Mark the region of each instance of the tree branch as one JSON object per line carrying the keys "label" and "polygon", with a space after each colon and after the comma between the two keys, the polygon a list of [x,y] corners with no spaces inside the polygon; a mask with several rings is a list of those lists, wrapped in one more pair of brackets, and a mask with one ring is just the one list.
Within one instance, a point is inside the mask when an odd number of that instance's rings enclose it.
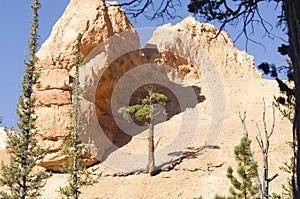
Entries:
{"label": "tree branch", "polygon": [[248,137],[249,133],[248,135],[248,132],[246,125],[246,121],[245,123],[246,119],[246,112],[244,112],[243,117],[241,116],[240,111],[238,114],[242,124],[244,132],[246,137]]}
{"label": "tree branch", "polygon": [[[270,22],[264,19],[259,8],[259,4],[262,2],[265,2],[265,0],[256,0],[234,1],[230,1],[230,5],[227,0],[218,0],[214,1],[204,0],[191,0],[191,3],[188,5],[189,11],[200,16],[209,21],[215,21],[220,23],[220,27],[217,37],[223,29],[224,30],[227,25],[232,25],[237,26],[237,24],[241,24],[242,28],[241,33],[233,40],[235,41],[242,35],[244,35],[246,39],[246,49],[249,41],[253,43],[257,44],[265,48],[261,43],[257,42],[248,36],[254,32],[254,25],[258,26],[264,31],[265,35],[272,39],[276,38],[280,39],[285,42],[287,42],[282,38],[275,35],[271,33],[273,27]],[[268,3],[275,3],[278,7],[278,1],[268,1]],[[250,32],[247,31],[250,30]]]}
{"label": "tree branch", "polygon": [[120,6],[126,10],[126,14],[132,18],[136,18],[142,15],[148,20],[163,19],[163,21],[166,17],[168,19],[181,18],[180,16],[176,14],[176,7],[181,7],[181,2],[178,0],[164,0],[156,2],[157,1],[151,0],[133,0],[129,1],[125,1],[124,3],[120,3],[116,5],[110,5],[113,6]]}
{"label": "tree branch", "polygon": [[276,174],[274,176],[268,179],[268,182],[270,182],[274,180],[274,179],[280,175]]}

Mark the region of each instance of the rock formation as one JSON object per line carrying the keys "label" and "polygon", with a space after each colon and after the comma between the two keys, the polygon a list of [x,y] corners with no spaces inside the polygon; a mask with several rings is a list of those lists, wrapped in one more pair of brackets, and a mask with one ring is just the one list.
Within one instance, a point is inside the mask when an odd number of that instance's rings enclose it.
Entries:
{"label": "rock formation", "polygon": [[[276,93],[276,86],[273,82],[269,83],[262,79],[262,75],[256,70],[253,57],[236,49],[232,41],[226,32],[221,32],[220,36],[214,39],[218,31],[214,26],[196,21],[193,17],[188,17],[176,25],[167,24],[158,28],[144,49],[139,49],[139,39],[134,29],[123,11],[114,3],[106,3],[96,0],[71,0],[65,12],[54,27],[50,36],[42,46],[37,55],[39,59],[38,70],[41,75],[35,90],[37,101],[36,113],[38,117],[36,124],[39,136],[38,140],[40,145],[49,149],[49,153],[40,165],[50,170],[61,171],[68,158],[61,154],[64,143],[70,133],[66,128],[72,121],[70,116],[72,100],[72,90],[74,58],[74,44],[78,33],[83,33],[81,57],[83,64],[80,70],[81,83],[85,89],[82,95],[83,134],[81,139],[86,143],[91,144],[93,154],[87,158],[86,164],[91,165],[100,160],[117,169],[134,171],[143,168],[146,156],[140,155],[131,155],[135,152],[146,153],[145,126],[137,123],[126,123],[117,112],[119,107],[136,103],[138,98],[142,98],[145,94],[145,87],[150,85],[157,91],[165,93],[170,101],[165,110],[167,116],[161,115],[157,122],[159,143],[157,147],[157,165],[161,166],[166,162],[174,160],[183,154],[185,147],[199,148],[204,146],[205,150],[221,145],[223,154],[218,151],[207,157],[214,159],[214,154],[219,164],[225,153],[228,157],[227,163],[233,163],[232,148],[242,135],[242,130],[231,129],[232,121],[239,124],[237,111],[251,110],[259,109],[264,92],[269,91]],[[253,95],[252,89],[257,89],[260,93],[253,102],[247,99],[247,95]],[[240,83],[250,82],[245,88],[233,86]],[[283,148],[284,140],[279,136],[281,142],[274,147]],[[266,101],[271,104],[272,98],[270,94]],[[251,112],[249,118],[255,118]],[[195,112],[200,110],[200,116]],[[280,130],[287,130],[283,126]],[[204,157],[207,153],[201,153]],[[240,98],[242,102],[235,99]]]}
{"label": "rock formation", "polygon": [[[69,133],[66,127],[71,124],[71,117],[69,116],[71,111],[72,80],[73,73],[72,69],[74,64],[74,44],[79,33],[83,33],[81,56],[83,60],[94,47],[103,42],[115,34],[124,31],[133,30],[133,28],[122,10],[116,6],[107,6],[114,3],[109,3],[105,4],[103,0],[88,0],[84,1],[78,0],[71,0],[63,15],[54,26],[50,36],[45,42],[37,54],[39,60],[37,66],[40,76],[39,82],[36,86],[35,93],[37,100],[37,104],[36,113],[38,117],[36,124],[39,135],[39,144],[44,147],[49,149],[48,155],[40,165],[52,170],[61,170],[62,166],[66,159],[60,152]],[[95,163],[95,159],[90,159],[87,164]]]}
{"label": "rock formation", "polygon": [[[219,38],[214,38],[218,30],[212,25],[198,22],[191,16],[175,25],[168,24],[158,27],[144,49],[140,48],[138,35],[122,10],[114,3],[104,3],[104,0],[71,0],[63,15],[53,28],[52,32],[37,54],[39,59],[37,69],[40,74],[39,82],[35,88],[38,137],[38,143],[50,151],[40,165],[49,170],[61,171],[68,158],[62,154],[63,145],[70,133],[67,128],[72,122],[70,115],[72,108],[72,89],[74,78],[74,43],[79,32],[83,34],[81,57],[83,63],[80,69],[80,82],[84,89],[81,97],[82,133],[82,141],[92,147],[91,155],[86,158],[86,165],[91,165],[90,171],[103,176],[95,185],[86,187],[81,190],[83,198],[192,198],[200,196],[211,199],[216,193],[227,196],[230,183],[226,176],[227,166],[237,167],[232,150],[239,142],[244,133],[238,113],[247,112],[246,124],[252,144],[254,159],[258,162],[260,175],[263,171],[261,151],[256,139],[258,126],[264,132],[262,119],[263,99],[266,103],[266,122],[268,131],[272,124],[272,107],[273,95],[278,95],[278,86],[275,81],[263,79],[261,74],[256,70],[252,56],[236,48],[226,32],[221,32]],[[166,106],[155,119],[155,166],[163,171],[153,178],[143,173],[133,174],[136,170],[145,169],[147,158],[147,127],[136,121],[129,123],[117,113],[119,107],[136,103],[145,96],[149,87],[166,95],[169,100]],[[279,169],[283,162],[289,161],[292,153],[286,142],[291,140],[291,123],[276,110],[275,115],[275,131],[270,139],[269,162],[269,175],[280,174],[270,183],[270,192],[281,192],[281,185],[285,183],[288,175]],[[67,175],[55,173],[46,182],[42,198],[60,199],[58,189],[67,183]],[[4,150],[0,150],[0,162],[9,163],[9,154]],[[5,132],[0,128],[0,149],[4,147]],[[128,171],[131,176],[124,177]],[[101,164],[93,164],[99,160]]]}
{"label": "rock formation", "polygon": [[[181,48],[180,54],[190,54],[189,56],[194,59],[199,55],[195,54],[201,49],[205,50],[208,55],[218,69],[220,75],[225,77],[240,76],[244,76],[258,78],[262,78],[262,74],[256,70],[254,62],[254,57],[243,51],[236,49],[233,42],[226,31],[221,31],[219,36],[215,38],[219,30],[213,25],[206,23],[201,23],[191,16],[188,16],[187,18],[175,25],[168,24],[158,27],[155,31],[152,37],[148,43],[158,45],[159,48],[177,51]],[[192,49],[189,45],[189,49],[181,49],[182,46],[187,46],[186,41],[194,41],[195,45]],[[164,56],[168,59],[168,54]]]}

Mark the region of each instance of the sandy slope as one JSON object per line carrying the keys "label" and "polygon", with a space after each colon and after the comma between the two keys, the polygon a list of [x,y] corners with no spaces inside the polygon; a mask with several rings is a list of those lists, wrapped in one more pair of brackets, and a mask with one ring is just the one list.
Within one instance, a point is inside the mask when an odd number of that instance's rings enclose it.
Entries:
{"label": "sandy slope", "polygon": [[[204,95],[206,99],[201,103],[197,105],[200,109],[200,117],[197,132],[189,151],[192,155],[184,160],[171,171],[164,171],[152,178],[147,174],[136,174],[125,177],[119,177],[114,175],[120,172],[114,169],[101,165],[96,165],[91,168],[95,174],[103,173],[97,184],[82,189],[82,194],[81,198],[105,198],[109,199],[114,198],[192,198],[201,195],[205,198],[212,198],[215,193],[226,194],[230,184],[226,177],[226,168],[230,165],[236,166],[233,155],[233,147],[238,144],[243,132],[241,124],[238,117],[238,112],[247,112],[247,125],[250,136],[253,140],[253,146],[255,158],[261,166],[261,154],[255,139],[257,132],[255,125],[257,121],[260,127],[262,124],[262,112],[263,110],[262,101],[264,97],[267,105],[267,120],[270,127],[272,121],[271,112],[271,107],[272,95],[277,93],[277,87],[276,82],[268,80],[258,79],[249,79],[241,77],[235,77],[237,78],[223,79],[223,83],[225,90],[225,102],[226,106],[223,127],[217,143],[210,153],[204,156],[201,149],[211,123],[212,115],[212,106],[209,91],[203,82],[195,83],[202,88],[201,95]],[[285,119],[276,110],[276,121],[275,132],[271,139],[270,154],[270,176],[279,173],[279,177],[272,181],[271,186],[271,191],[279,191],[287,176],[278,169],[282,162],[287,161],[290,156],[289,147],[284,143],[291,139],[289,122]],[[66,184],[67,176],[62,174],[55,174],[47,181],[42,198],[55,199],[61,198],[57,190]],[[157,136],[156,139],[160,139],[158,149],[167,146],[170,137],[172,137],[180,122],[180,114],[172,118],[164,124],[163,129]],[[145,143],[136,138],[121,150],[133,151],[138,150],[146,151],[145,147]],[[8,156],[4,150],[0,150],[0,160],[8,161]]]}
{"label": "sandy slope", "polygon": [[[238,111],[247,112],[247,125],[250,136],[253,141],[254,156],[261,166],[261,155],[257,144],[254,138],[257,135],[256,122],[261,126],[262,125],[263,97],[267,105],[267,120],[270,127],[272,119],[271,114],[272,110],[271,107],[272,95],[277,93],[277,87],[276,82],[268,80],[237,77],[225,80],[223,80],[226,98],[226,110],[223,127],[222,131],[216,146],[207,156],[202,156],[198,149],[202,146],[205,135],[208,130],[211,121],[211,115],[210,111],[211,105],[209,94],[204,82],[197,83],[202,86],[202,94],[206,96],[206,100],[198,105],[201,111],[200,116],[201,124],[198,125],[197,135],[192,143],[190,152],[194,152],[194,155],[184,160],[172,170],[167,172],[162,172],[156,176],[152,177],[146,174],[140,174],[124,177],[110,176],[118,172],[100,165],[93,166],[95,173],[103,172],[103,177],[100,178],[98,183],[93,186],[82,189],[82,198],[93,198],[97,197],[102,198],[192,198],[201,195],[205,198],[212,198],[215,193],[226,194],[230,184],[226,177],[226,168],[230,165],[236,166],[233,155],[233,147],[238,144],[243,132],[241,124],[238,117]],[[282,162],[287,161],[290,156],[289,147],[284,143],[290,139],[290,125],[288,121],[282,117],[278,111],[276,111],[276,121],[275,132],[271,139],[270,154],[270,176],[278,172],[280,176],[271,182],[271,191],[279,191],[287,176],[278,169]],[[43,197],[51,199],[61,198],[55,190],[60,186],[64,185],[66,181],[66,176],[61,174],[55,174],[48,180]],[[172,118],[170,121],[166,122],[165,127],[171,131],[178,120]],[[127,145],[128,150],[132,147],[144,147],[136,142],[135,145]],[[163,138],[169,134],[162,132],[159,136]],[[167,144],[162,141],[161,145]]]}

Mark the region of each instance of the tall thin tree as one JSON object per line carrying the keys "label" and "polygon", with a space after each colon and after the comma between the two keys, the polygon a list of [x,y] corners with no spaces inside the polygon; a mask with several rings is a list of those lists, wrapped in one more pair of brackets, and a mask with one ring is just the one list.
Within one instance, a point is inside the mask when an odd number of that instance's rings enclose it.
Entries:
{"label": "tall thin tree", "polygon": [[17,131],[12,129],[7,131],[7,150],[10,156],[10,163],[7,165],[2,164],[2,175],[0,178],[1,185],[8,187],[9,192],[1,192],[0,195],[4,198],[16,198],[21,199],[39,197],[41,189],[44,185],[45,180],[49,175],[43,171],[33,172],[33,169],[41,159],[45,156],[46,152],[37,145],[36,138],[37,131],[34,123],[36,119],[34,108],[35,108],[35,100],[33,94],[33,86],[37,83],[38,75],[35,71],[35,66],[38,59],[36,55],[39,37],[37,32],[39,24],[38,16],[38,11],[41,6],[39,0],[35,0],[31,6],[33,16],[30,33],[31,37],[28,43],[28,60],[25,62],[26,68],[22,83],[22,94],[19,98],[19,104],[17,107],[17,114],[19,118],[18,129]]}
{"label": "tall thin tree", "polygon": [[73,111],[72,115],[73,119],[73,124],[67,128],[72,132],[70,136],[66,143],[66,147],[64,153],[69,156],[71,160],[69,164],[65,166],[65,170],[69,175],[68,183],[65,187],[61,187],[59,192],[68,198],[78,199],[80,194],[80,188],[83,186],[92,185],[98,181],[92,177],[92,173],[88,171],[86,167],[83,165],[84,159],[87,155],[88,150],[81,141],[80,136],[81,130],[80,107],[80,100],[79,96],[82,90],[79,83],[79,68],[81,63],[80,58],[80,48],[81,44],[82,34],[78,34],[76,42],[75,53],[74,51],[75,59],[75,80],[73,88]]}

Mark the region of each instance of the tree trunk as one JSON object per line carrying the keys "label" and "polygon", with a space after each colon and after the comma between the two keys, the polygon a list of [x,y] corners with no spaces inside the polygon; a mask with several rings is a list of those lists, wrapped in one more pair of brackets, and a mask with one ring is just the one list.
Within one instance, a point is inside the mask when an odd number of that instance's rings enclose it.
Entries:
{"label": "tree trunk", "polygon": [[25,142],[24,140],[25,147],[23,153],[23,157],[21,159],[21,166],[20,170],[21,174],[20,178],[21,178],[20,182],[20,186],[19,195],[20,199],[25,199],[27,194],[27,178],[28,172],[27,174],[26,169],[28,169],[28,165],[29,166],[27,162],[28,155],[27,151],[28,151],[29,138],[30,134],[30,130],[26,130],[23,135],[25,138]]}
{"label": "tree trunk", "polygon": [[[293,129],[296,135],[297,145],[299,147],[300,141],[300,11],[299,13],[300,7],[300,0],[283,0],[283,10],[284,10],[288,27],[289,45],[290,46],[289,51],[289,56],[291,59],[294,68],[295,94],[295,103],[296,101],[295,110],[295,115]],[[297,147],[296,158],[296,171],[297,181],[296,185],[297,185],[295,193],[294,198],[300,198],[299,190],[300,186],[300,152],[298,147]]]}
{"label": "tree trunk", "polygon": [[[269,197],[269,179],[268,172],[269,168],[268,161],[269,143],[269,135],[267,131],[265,130],[267,129],[266,125],[265,114],[266,114],[264,109],[263,118],[264,122],[265,136],[265,143],[261,145],[263,146],[261,147],[263,158],[263,167],[264,171],[263,173],[264,177],[263,184],[263,197],[264,199],[268,199]],[[273,108],[273,118],[274,118],[273,122],[273,126],[275,125],[275,121],[274,110]],[[272,130],[270,136],[273,132],[273,130]],[[265,108],[265,103],[264,106]]]}
{"label": "tree trunk", "polygon": [[24,167],[26,166],[22,166],[21,171],[20,187],[19,193],[20,199],[25,199],[26,193],[26,178],[25,169]]}
{"label": "tree trunk", "polygon": [[264,173],[263,188],[263,197],[264,199],[268,199],[269,197],[269,184],[268,169],[268,154],[263,152],[263,164],[264,170],[263,175]]}
{"label": "tree trunk", "polygon": [[150,122],[149,127],[148,145],[148,171],[150,175],[153,175],[154,173],[154,129],[153,118]]}

